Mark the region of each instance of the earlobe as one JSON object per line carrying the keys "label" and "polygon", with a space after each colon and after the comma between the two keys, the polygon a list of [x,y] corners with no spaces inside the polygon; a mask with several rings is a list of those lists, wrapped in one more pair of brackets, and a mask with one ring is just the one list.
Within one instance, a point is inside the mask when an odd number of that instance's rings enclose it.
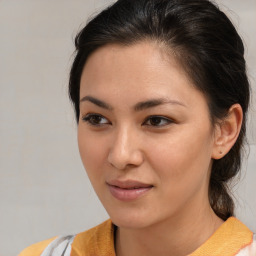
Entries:
{"label": "earlobe", "polygon": [[214,159],[219,159],[221,158],[229,152],[232,147],[235,143],[239,135],[241,128],[243,117],[243,111],[240,105],[241,104],[235,104],[230,107],[227,117],[220,121],[220,123],[216,125],[214,136],[214,144],[213,148],[212,157]]}

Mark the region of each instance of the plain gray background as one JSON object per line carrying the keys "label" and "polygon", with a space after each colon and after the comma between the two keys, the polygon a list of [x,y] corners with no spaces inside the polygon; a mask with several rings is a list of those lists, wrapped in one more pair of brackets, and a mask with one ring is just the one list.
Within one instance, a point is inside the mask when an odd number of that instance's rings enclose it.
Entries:
{"label": "plain gray background", "polygon": [[[20,250],[32,243],[61,234],[69,234],[85,230],[99,223],[108,217],[105,211],[98,201],[88,180],[79,157],[76,138],[76,126],[73,113],[67,94],[68,73],[72,61],[73,45],[73,39],[75,35],[90,15],[98,11],[112,1],[94,0],[0,0],[0,104],[1,108],[0,117],[0,198],[1,202],[0,219],[0,256],[16,256]],[[255,134],[256,120],[255,103],[251,108],[249,125],[250,133],[249,137],[250,147],[249,162],[244,164],[244,172],[239,183],[235,188],[238,208],[238,217],[256,232],[256,144]],[[245,41],[249,75],[254,93],[253,101],[255,101],[255,57],[256,33],[255,29],[256,19],[256,0],[219,0],[221,7],[231,18]]]}

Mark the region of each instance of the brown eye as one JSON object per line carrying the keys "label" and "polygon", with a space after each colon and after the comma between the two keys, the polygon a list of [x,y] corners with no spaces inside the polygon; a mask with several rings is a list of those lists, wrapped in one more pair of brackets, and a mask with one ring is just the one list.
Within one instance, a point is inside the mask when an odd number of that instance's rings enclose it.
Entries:
{"label": "brown eye", "polygon": [[104,117],[100,115],[96,114],[90,114],[86,115],[83,119],[83,121],[87,122],[92,125],[97,126],[103,125],[105,124],[109,124],[109,121]]}
{"label": "brown eye", "polygon": [[145,122],[142,124],[152,126],[157,126],[162,127],[160,126],[165,126],[173,122],[173,121],[165,117],[159,116],[152,116],[148,118],[147,118]]}

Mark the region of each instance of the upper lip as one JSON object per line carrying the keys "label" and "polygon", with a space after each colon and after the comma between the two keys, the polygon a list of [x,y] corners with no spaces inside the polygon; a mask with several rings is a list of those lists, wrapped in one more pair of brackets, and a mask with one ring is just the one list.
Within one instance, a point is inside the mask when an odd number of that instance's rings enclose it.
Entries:
{"label": "upper lip", "polygon": [[154,186],[152,184],[144,183],[139,181],[133,180],[123,180],[125,181],[117,180],[112,180],[107,182],[108,185],[114,186],[125,189],[138,188],[145,188]]}

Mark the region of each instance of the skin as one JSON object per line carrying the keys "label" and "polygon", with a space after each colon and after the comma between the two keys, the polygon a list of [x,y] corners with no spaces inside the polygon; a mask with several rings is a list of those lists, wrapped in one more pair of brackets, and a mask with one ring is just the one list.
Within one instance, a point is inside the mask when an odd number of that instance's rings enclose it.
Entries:
{"label": "skin", "polygon": [[[220,158],[230,149],[239,133],[239,125],[237,121],[242,121],[240,106],[234,107],[230,114],[233,123],[227,121],[223,127],[214,128],[210,121],[207,101],[203,94],[196,89],[175,58],[165,53],[163,48],[152,42],[142,42],[131,46],[110,45],[104,46],[93,53],[87,61],[82,74],[80,88],[80,118],[78,126],[78,141],[81,158],[90,180],[98,196],[113,222],[119,227],[116,236],[116,254],[120,256],[133,255],[186,255],[192,252],[208,239],[223,222],[212,211],[209,203],[208,196],[209,179],[213,158]],[[113,179],[124,180],[130,179],[153,185],[148,192],[135,200],[126,202],[118,200],[111,194],[107,183]],[[160,104],[134,109],[138,103],[158,99],[166,101]],[[162,116],[155,119],[149,118],[152,116]]]}

